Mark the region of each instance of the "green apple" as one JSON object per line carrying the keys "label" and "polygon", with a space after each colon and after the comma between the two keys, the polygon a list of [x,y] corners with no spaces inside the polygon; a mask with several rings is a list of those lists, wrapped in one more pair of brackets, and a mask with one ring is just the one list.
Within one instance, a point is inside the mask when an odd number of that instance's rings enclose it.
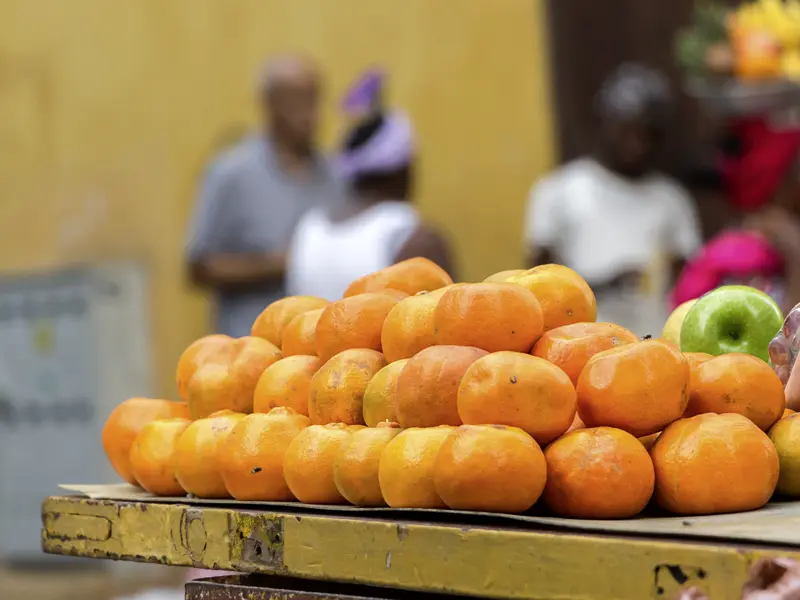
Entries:
{"label": "green apple", "polygon": [[754,288],[736,285],[717,288],[700,298],[691,308],[683,321],[680,337],[680,347],[683,352],[702,352],[714,355],[729,353],[745,353],[761,358],[768,363],[768,344],[783,324],[783,316],[779,307],[770,296]]}
{"label": "green apple", "polygon": [[698,300],[694,299],[685,302],[676,307],[667,320],[662,331],[661,337],[677,346],[680,346],[680,337],[682,325],[685,318],[691,308]]}

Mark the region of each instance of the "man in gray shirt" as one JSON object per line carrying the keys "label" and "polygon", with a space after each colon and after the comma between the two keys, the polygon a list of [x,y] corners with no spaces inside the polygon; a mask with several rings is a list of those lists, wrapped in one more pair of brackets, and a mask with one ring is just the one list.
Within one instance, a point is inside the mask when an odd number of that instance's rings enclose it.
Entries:
{"label": "man in gray shirt", "polygon": [[299,56],[285,56],[269,61],[261,74],[258,91],[265,131],[244,141],[218,157],[208,170],[196,208],[188,243],[189,270],[193,283],[213,290],[217,304],[216,331],[236,337],[248,335],[254,320],[267,305],[284,296],[285,253],[297,221],[308,208],[336,200],[340,195],[339,188],[328,166],[314,148],[321,78],[314,64]]}

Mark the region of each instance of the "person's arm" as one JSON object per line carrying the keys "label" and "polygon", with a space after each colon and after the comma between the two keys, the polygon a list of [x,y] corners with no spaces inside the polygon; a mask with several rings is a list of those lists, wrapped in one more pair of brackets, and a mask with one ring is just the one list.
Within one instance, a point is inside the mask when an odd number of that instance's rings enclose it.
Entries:
{"label": "person's arm", "polygon": [[229,241],[236,235],[235,214],[235,182],[231,175],[222,167],[215,165],[210,170],[203,185],[191,228],[188,246],[188,271],[192,282],[198,286],[214,288],[245,288],[272,280],[278,280],[284,276],[286,260],[284,253],[237,253],[231,251]]}
{"label": "person's arm", "polygon": [[455,281],[456,279],[451,249],[448,240],[435,229],[426,225],[420,225],[403,244],[395,255],[395,263],[415,257],[424,257],[434,262],[447,272]]}
{"label": "person's arm", "polygon": [[555,247],[559,237],[563,232],[563,200],[558,190],[558,177],[551,177],[536,183],[531,189],[526,206],[524,238],[526,254],[526,266],[530,268],[538,265],[556,262],[557,254]]}

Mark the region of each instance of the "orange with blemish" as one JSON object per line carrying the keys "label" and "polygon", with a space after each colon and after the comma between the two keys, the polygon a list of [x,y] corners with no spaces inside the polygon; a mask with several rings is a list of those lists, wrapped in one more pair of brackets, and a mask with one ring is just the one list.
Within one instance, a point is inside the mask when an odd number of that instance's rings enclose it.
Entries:
{"label": "orange with blemish", "polygon": [[284,457],[291,442],[310,424],[308,418],[287,407],[277,407],[266,413],[256,413],[246,416],[235,424],[221,446],[219,460],[221,477],[228,492],[235,500],[247,501],[289,501],[295,499],[286,483],[283,472]]}
{"label": "orange with blemish", "polygon": [[782,383],[770,366],[762,360],[751,355],[734,353],[718,356],[704,362],[695,369],[692,376],[689,401],[685,414],[687,417],[709,412],[718,413],[736,413],[741,414],[753,421],[758,427],[765,431],[781,418],[785,408],[786,401]]}
{"label": "orange with blemish", "polygon": [[566,374],[556,366],[541,358],[517,352],[496,352],[478,359],[469,366],[460,383],[457,399],[458,414],[465,425],[493,424],[518,427],[534,438],[538,444],[545,445],[565,433],[573,421],[576,411],[576,393],[573,385]]}
{"label": "orange with blemish", "polygon": [[180,398],[185,401],[188,400],[188,388],[189,382],[198,368],[215,349],[232,341],[234,339],[226,335],[220,335],[216,334],[202,337],[191,343],[181,355],[179,359],[176,371],[176,381]]}

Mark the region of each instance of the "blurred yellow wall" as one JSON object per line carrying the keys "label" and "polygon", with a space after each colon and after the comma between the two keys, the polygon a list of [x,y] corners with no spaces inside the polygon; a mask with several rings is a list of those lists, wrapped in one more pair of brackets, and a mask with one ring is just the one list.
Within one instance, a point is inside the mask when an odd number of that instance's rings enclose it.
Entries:
{"label": "blurred yellow wall", "polygon": [[475,279],[521,263],[520,233],[524,199],[531,181],[554,161],[543,0],[187,0],[119,2],[100,0],[0,0],[0,270],[20,272],[111,259],[134,259],[148,265],[151,274],[154,353],[159,393],[174,395],[173,365],[183,346],[206,330],[207,303],[185,287],[181,257],[187,219],[201,169],[222,139],[254,121],[251,84],[258,63],[271,52],[296,49],[311,52],[323,65],[329,80],[323,141],[331,143],[340,131],[335,102],[364,67],[381,64],[391,71],[391,101],[413,114],[420,138],[422,158],[419,200],[424,213],[447,230],[455,244],[464,279]]}

